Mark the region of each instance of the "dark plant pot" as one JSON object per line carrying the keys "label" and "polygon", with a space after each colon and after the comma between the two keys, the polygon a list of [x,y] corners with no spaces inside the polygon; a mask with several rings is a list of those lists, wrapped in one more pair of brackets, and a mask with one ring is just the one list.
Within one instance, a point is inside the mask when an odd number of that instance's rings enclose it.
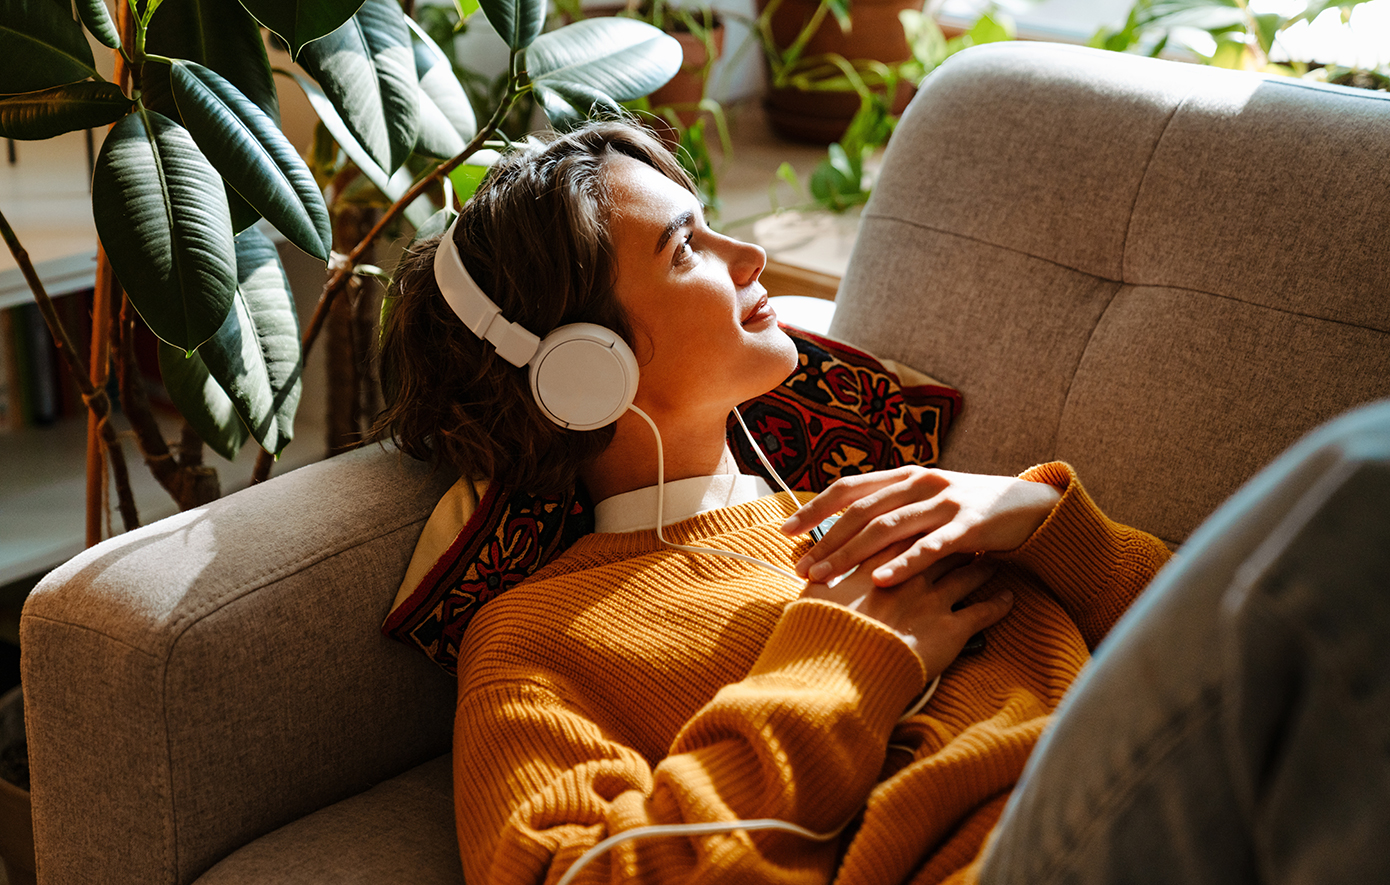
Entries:
{"label": "dark plant pot", "polygon": [[[29,791],[0,777],[0,857],[3,861],[9,885],[32,885],[36,882],[32,816]],[[26,735],[24,726],[22,688],[16,687],[0,697],[0,753],[7,759],[22,758],[27,773]]]}
{"label": "dark plant pot", "polygon": [[[869,59],[891,64],[907,61],[911,55],[898,14],[908,9],[921,10],[921,0],[853,0],[850,4],[851,32],[844,34],[833,17],[828,15],[808,42],[802,54],[803,58],[832,53],[851,61]],[[777,134],[790,139],[826,145],[842,137],[859,106],[858,94],[822,91],[804,91],[792,88],[770,89],[763,102],[769,124]],[[782,48],[788,47],[819,6],[818,0],[784,0],[772,17],[771,28],[774,44]],[[915,91],[911,85],[900,81],[892,103],[892,112],[900,115]],[[759,13],[767,4],[767,0],[757,0]]]}

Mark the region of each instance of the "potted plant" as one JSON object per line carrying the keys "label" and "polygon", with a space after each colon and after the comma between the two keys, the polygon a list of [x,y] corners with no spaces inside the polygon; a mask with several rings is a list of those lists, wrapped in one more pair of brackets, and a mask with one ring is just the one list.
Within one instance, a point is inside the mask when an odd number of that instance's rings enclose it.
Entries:
{"label": "potted plant", "polygon": [[[102,247],[98,316],[120,321],[92,323],[98,337],[114,326],[122,409],[131,417],[145,461],[183,508],[217,496],[216,481],[200,486],[202,441],[228,456],[251,438],[263,448],[257,471],[262,478],[292,436],[302,362],[333,304],[378,236],[403,216],[418,227],[433,211],[422,198],[493,137],[502,118],[524,96],[534,96],[552,122],[560,126],[649,92],[672,76],[680,63],[676,41],[639,22],[581,22],[542,35],[546,0],[482,0],[481,9],[508,46],[507,84],[496,114],[478,127],[440,48],[391,0],[306,0],[287,7],[278,0],[186,0],[180,3],[140,0],[118,3],[114,20],[103,0],[77,0],[77,14],[51,3],[0,1],[0,136],[38,141],[74,130],[111,125],[93,174],[93,212]],[[354,171],[392,200],[363,236],[339,243],[319,186],[280,130],[276,89],[261,30],[277,35],[303,70],[286,72],[298,82]],[[81,354],[108,351],[77,346],[59,319],[16,234],[0,214],[0,231],[20,266],[93,416],[96,473],[109,457],[127,529],[138,524],[119,441],[110,425],[105,360],[88,368]],[[182,446],[170,446],[142,403],[142,386],[123,345],[138,316],[163,341],[164,384],[188,424]],[[275,246],[251,225],[260,216],[305,252],[325,261],[336,251],[317,310],[302,334]],[[96,71],[88,34],[116,53],[117,78],[109,82]],[[89,501],[89,544],[100,539],[100,489]]]}
{"label": "potted plant", "polygon": [[899,114],[910,98],[913,89],[898,76],[897,67],[912,56],[898,14],[922,9],[920,0],[759,0],[754,25],[768,71],[768,91],[763,103],[772,129],[787,138],[825,144],[840,138],[871,92],[887,98],[891,114]]}
{"label": "potted plant", "polygon": [[[1301,7],[1256,11],[1245,3],[1222,0],[1138,0],[1131,9],[1124,25],[1117,29],[1100,28],[1089,45],[1107,50],[1139,52],[1155,56],[1179,43],[1199,61],[1213,66],[1256,71],[1357,87],[1390,91],[1390,65],[1376,69],[1352,68],[1293,58],[1275,59],[1280,35],[1295,25],[1312,22],[1333,9],[1339,12],[1346,27],[1354,29],[1354,8],[1366,0],[1314,0]],[[1204,46],[1190,38],[1205,35]]]}

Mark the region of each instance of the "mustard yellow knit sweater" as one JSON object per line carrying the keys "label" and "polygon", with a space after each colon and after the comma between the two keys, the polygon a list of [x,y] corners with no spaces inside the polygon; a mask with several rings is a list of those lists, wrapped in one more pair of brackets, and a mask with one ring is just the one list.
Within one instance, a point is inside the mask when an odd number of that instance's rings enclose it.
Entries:
{"label": "mustard yellow knit sweater", "polygon": [[[1006,563],[982,592],[1011,588],[1017,601],[1008,617],[987,632],[986,648],[951,665],[925,711],[900,725],[899,718],[925,686],[923,668],[908,647],[879,623],[822,600],[798,600],[802,585],[729,558],[689,555],[661,547],[654,531],[587,536],[536,576],[489,604],[472,623],[462,652],[454,745],[455,806],[461,852],[468,884],[555,882],[585,850],[613,834],[654,824],[778,817],[819,833],[850,825],[828,843],[770,831],[648,838],[623,842],[585,868],[578,882],[844,883],[886,885],[974,879],[973,865],[1047,720],[1095,646],[1169,555],[1162,542],[1104,518],[1066,465],[1054,462],[1023,474],[1065,492],[1053,514],[1025,545],[1001,557]],[[808,547],[776,531],[796,505],[784,494],[695,516],[666,529],[667,540],[735,549],[790,568]]]}

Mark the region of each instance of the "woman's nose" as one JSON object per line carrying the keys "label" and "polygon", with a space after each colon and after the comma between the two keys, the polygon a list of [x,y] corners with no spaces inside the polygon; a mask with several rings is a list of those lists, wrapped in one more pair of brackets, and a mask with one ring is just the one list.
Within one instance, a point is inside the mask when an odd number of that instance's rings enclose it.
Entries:
{"label": "woman's nose", "polygon": [[728,263],[731,277],[737,286],[746,287],[756,282],[766,264],[767,258],[765,250],[758,244],[745,242],[727,237],[728,243]]}

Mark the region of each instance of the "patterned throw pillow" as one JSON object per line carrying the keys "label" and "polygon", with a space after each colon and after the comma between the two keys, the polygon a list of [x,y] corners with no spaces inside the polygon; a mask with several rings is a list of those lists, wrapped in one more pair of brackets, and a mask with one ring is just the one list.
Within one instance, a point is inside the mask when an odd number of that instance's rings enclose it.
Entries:
{"label": "patterned throw pillow", "polygon": [[[820,491],[841,476],[910,464],[933,465],[946,432],[961,406],[961,394],[924,374],[820,336],[784,325],[799,350],[799,366],[780,387],[741,406],[742,415],[770,461],[794,490]],[[456,673],[458,655],[467,626],[481,606],[529,576],[593,528],[592,509],[580,490],[549,497],[535,497],[494,484],[459,481],[439,504],[421,536],[405,578],[382,628],[383,634],[417,647],[449,673]],[[739,426],[731,417],[728,439],[743,472],[764,473]]]}

